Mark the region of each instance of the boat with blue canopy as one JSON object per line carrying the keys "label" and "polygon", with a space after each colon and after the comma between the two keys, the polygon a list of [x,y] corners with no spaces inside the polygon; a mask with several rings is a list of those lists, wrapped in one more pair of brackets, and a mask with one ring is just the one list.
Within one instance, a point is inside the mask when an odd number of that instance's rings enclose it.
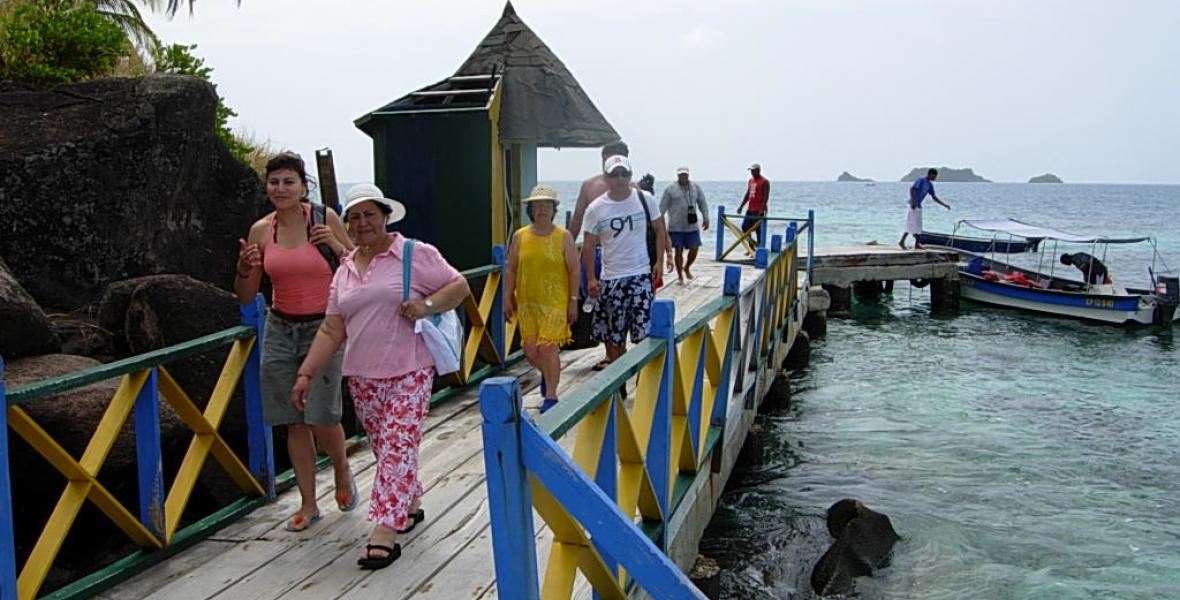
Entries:
{"label": "boat with blue canopy", "polygon": [[[1041,242],[1036,268],[1025,268],[1011,264],[1011,253],[993,244],[987,253],[956,248],[961,256],[960,281],[960,297],[981,303],[1112,324],[1150,324],[1169,326],[1177,319],[1176,308],[1180,298],[1180,284],[1176,275],[1167,268],[1157,250],[1154,239],[1149,237],[1121,238],[1075,234],[1010,219],[964,220],[956,223],[954,237],[962,226],[1025,240]],[[1109,245],[1148,243],[1152,248],[1152,260],[1148,270],[1152,289],[1125,288],[1112,279],[1105,264]],[[1057,253],[1062,244],[1089,244],[1089,252]],[[1070,265],[1082,274],[1082,281],[1063,276],[1064,265]]]}

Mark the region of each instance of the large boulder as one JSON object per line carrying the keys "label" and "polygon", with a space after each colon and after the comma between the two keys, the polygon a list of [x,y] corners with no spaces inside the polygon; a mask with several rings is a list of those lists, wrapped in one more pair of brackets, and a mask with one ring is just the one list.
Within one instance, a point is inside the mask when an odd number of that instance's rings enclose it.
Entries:
{"label": "large boulder", "polygon": [[0,356],[12,358],[52,353],[59,351],[61,343],[42,309],[12,275],[4,261],[0,258],[0,323],[4,323],[0,330]]}
{"label": "large boulder", "polygon": [[151,76],[131,79],[115,78],[61,86],[49,91],[29,90],[10,83],[0,85],[0,103],[5,117],[0,120],[0,252],[16,277],[43,308],[70,309],[92,303],[109,282],[157,273],[179,273],[222,286],[230,285],[239,239],[267,208],[260,177],[230,154],[213,130],[217,94],[208,82],[185,76]]}

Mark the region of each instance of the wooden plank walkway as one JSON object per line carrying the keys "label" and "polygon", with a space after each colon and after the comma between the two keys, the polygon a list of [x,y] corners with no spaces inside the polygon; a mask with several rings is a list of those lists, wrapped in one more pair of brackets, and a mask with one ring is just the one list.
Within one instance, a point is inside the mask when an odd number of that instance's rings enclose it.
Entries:
{"label": "wooden plank walkway", "polygon": [[[426,422],[420,455],[420,476],[426,491],[422,503],[428,518],[410,534],[398,537],[404,554],[388,568],[377,571],[360,571],[355,562],[372,526],[365,518],[375,461],[365,445],[349,458],[364,502],[353,513],[342,513],[335,509],[331,470],[321,471],[316,478],[324,518],[302,534],[284,531],[283,522],[298,508],[298,496],[295,488],[207,539],[97,597],[106,600],[140,598],[155,600],[237,599],[367,599],[371,598],[458,599],[495,598],[495,582],[485,484],[477,385],[432,410]],[[696,278],[683,285],[673,283],[658,291],[658,297],[675,300],[677,320],[722,294],[723,269],[731,263],[717,263],[702,256],[694,267]],[[563,368],[559,396],[579,386],[595,374],[590,367],[602,356],[602,349],[562,352]],[[536,372],[522,361],[504,373],[520,377],[526,408],[540,405]],[[539,565],[545,564],[552,537],[541,518],[536,515]],[[761,272],[747,264],[742,266],[742,288],[748,288]],[[575,597],[589,597],[589,589],[583,580]],[[561,443],[568,451],[576,435],[565,435]]]}

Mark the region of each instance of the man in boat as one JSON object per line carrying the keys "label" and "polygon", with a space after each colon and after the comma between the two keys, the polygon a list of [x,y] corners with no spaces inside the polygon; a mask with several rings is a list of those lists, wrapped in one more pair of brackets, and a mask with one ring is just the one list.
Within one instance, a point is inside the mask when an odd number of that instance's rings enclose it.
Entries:
{"label": "man in boat", "polygon": [[1107,267],[1093,256],[1083,252],[1065,253],[1060,256],[1060,262],[1065,265],[1071,265],[1082,271],[1084,279],[1088,284],[1095,284],[1110,283]]}
{"label": "man in boat", "polygon": [[[675,267],[679,283],[683,284],[686,276],[690,281],[693,277],[690,270],[697,256],[701,242],[701,229],[707,230],[709,226],[708,209],[704,193],[698,185],[690,180],[689,168],[680,166],[676,171],[677,181],[666,187],[660,201],[660,210],[665,216],[667,228],[671,237],[671,244],[675,251]],[[683,254],[687,248],[687,260]]]}
{"label": "man in boat", "polygon": [[938,173],[936,169],[930,168],[925,177],[920,177],[916,179],[909,189],[909,199],[905,230],[898,244],[903,250],[907,249],[905,243],[908,235],[913,234],[915,239],[914,249],[923,249],[918,237],[922,232],[923,228],[921,206],[924,199],[928,194],[936,202],[950,211],[950,205],[942,201],[936,194],[932,183],[937,179]]}
{"label": "man in boat", "polygon": [[750,173],[747,190],[738,208],[738,213],[741,213],[748,203],[749,207],[745,214],[742,225],[743,232],[750,232],[752,228],[756,247],[761,245],[761,221],[766,212],[769,200],[770,186],[769,181],[761,175],[761,167],[759,163],[753,163],[748,169]]}

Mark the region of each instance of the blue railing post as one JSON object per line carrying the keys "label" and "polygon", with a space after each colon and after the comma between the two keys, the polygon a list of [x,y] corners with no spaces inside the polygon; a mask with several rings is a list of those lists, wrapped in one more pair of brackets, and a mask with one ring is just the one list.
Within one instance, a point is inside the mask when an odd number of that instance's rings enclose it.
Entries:
{"label": "blue railing post", "polygon": [[782,251],[782,236],[778,235],[775,235],[771,237],[770,251],[774,253],[778,253]]}
{"label": "blue railing post", "polygon": [[792,243],[794,243],[797,236],[797,223],[793,221],[788,225],[786,230],[785,237],[785,244],[788,248]]}
{"label": "blue railing post", "polygon": [[666,352],[647,450],[647,463],[664,520],[659,547],[667,551],[670,516],[669,503],[671,493],[670,476],[673,459],[671,455],[671,426],[673,385],[676,359],[675,332],[675,303],[668,299],[659,299],[652,302],[650,337],[664,341]]}
{"label": "blue railing post", "polygon": [[243,325],[254,327],[257,332],[255,342],[248,357],[242,377],[245,394],[245,412],[248,430],[248,438],[249,468],[272,500],[276,497],[275,482],[273,441],[271,427],[266,424],[262,413],[261,382],[261,355],[265,334],[264,327],[266,310],[263,298],[259,293],[251,303],[240,305]]}
{"label": "blue railing post", "polygon": [[[618,458],[617,407],[618,397],[612,396],[604,405],[605,410],[609,411],[598,460],[598,464],[594,478],[595,483],[612,502],[618,504]],[[614,557],[612,549],[597,538],[592,539],[605,564],[612,574],[618,575],[618,562]],[[599,596],[594,594],[596,600]]]}
{"label": "blue railing post", "polygon": [[16,554],[12,513],[12,501],[9,456],[7,413],[7,404],[5,390],[3,357],[0,357],[0,600],[17,600],[17,575],[15,558]]}
{"label": "blue railing post", "polygon": [[715,225],[716,231],[715,260],[721,260],[724,247],[724,233],[726,229],[724,225],[725,221],[725,206],[717,206],[717,217]]}
{"label": "blue railing post", "polygon": [[723,290],[723,295],[736,298],[737,308],[729,337],[723,350],[725,354],[722,363],[721,380],[718,385],[712,413],[709,421],[714,425],[720,427],[724,435],[724,426],[726,421],[729,398],[732,386],[730,377],[732,365],[735,341],[740,338],[742,328],[740,321],[741,268],[735,266],[727,266],[724,271]]}
{"label": "blue railing post", "polygon": [[759,269],[766,269],[769,263],[769,251],[766,247],[760,246],[756,249],[754,262],[754,266]]}
{"label": "blue railing post", "polygon": [[810,285],[813,280],[814,248],[815,224],[815,214],[813,209],[808,211],[808,256],[807,263],[808,285]]}
{"label": "blue railing post", "polygon": [[494,264],[500,268],[499,289],[496,294],[488,319],[488,327],[490,336],[502,366],[507,364],[509,351],[505,336],[504,298],[505,286],[504,268],[506,263],[506,250],[504,245],[495,245],[492,249],[492,259]]}
{"label": "blue railing post", "polygon": [[137,397],[134,407],[134,418],[138,473],[140,522],[160,540],[166,540],[165,516],[164,503],[166,496],[163,480],[159,412],[158,373],[157,368],[151,368]]}
{"label": "blue railing post", "polygon": [[766,247],[768,240],[768,226],[769,222],[766,217],[769,215],[763,214],[759,226],[759,242],[758,246],[762,248]]}
{"label": "blue railing post", "polygon": [[522,415],[522,408],[517,379],[510,377],[495,377],[484,381],[480,388],[480,406],[483,419],[482,430],[488,501],[492,535],[496,581],[499,597],[527,600],[540,600],[531,493],[528,475],[524,466],[520,431]]}

